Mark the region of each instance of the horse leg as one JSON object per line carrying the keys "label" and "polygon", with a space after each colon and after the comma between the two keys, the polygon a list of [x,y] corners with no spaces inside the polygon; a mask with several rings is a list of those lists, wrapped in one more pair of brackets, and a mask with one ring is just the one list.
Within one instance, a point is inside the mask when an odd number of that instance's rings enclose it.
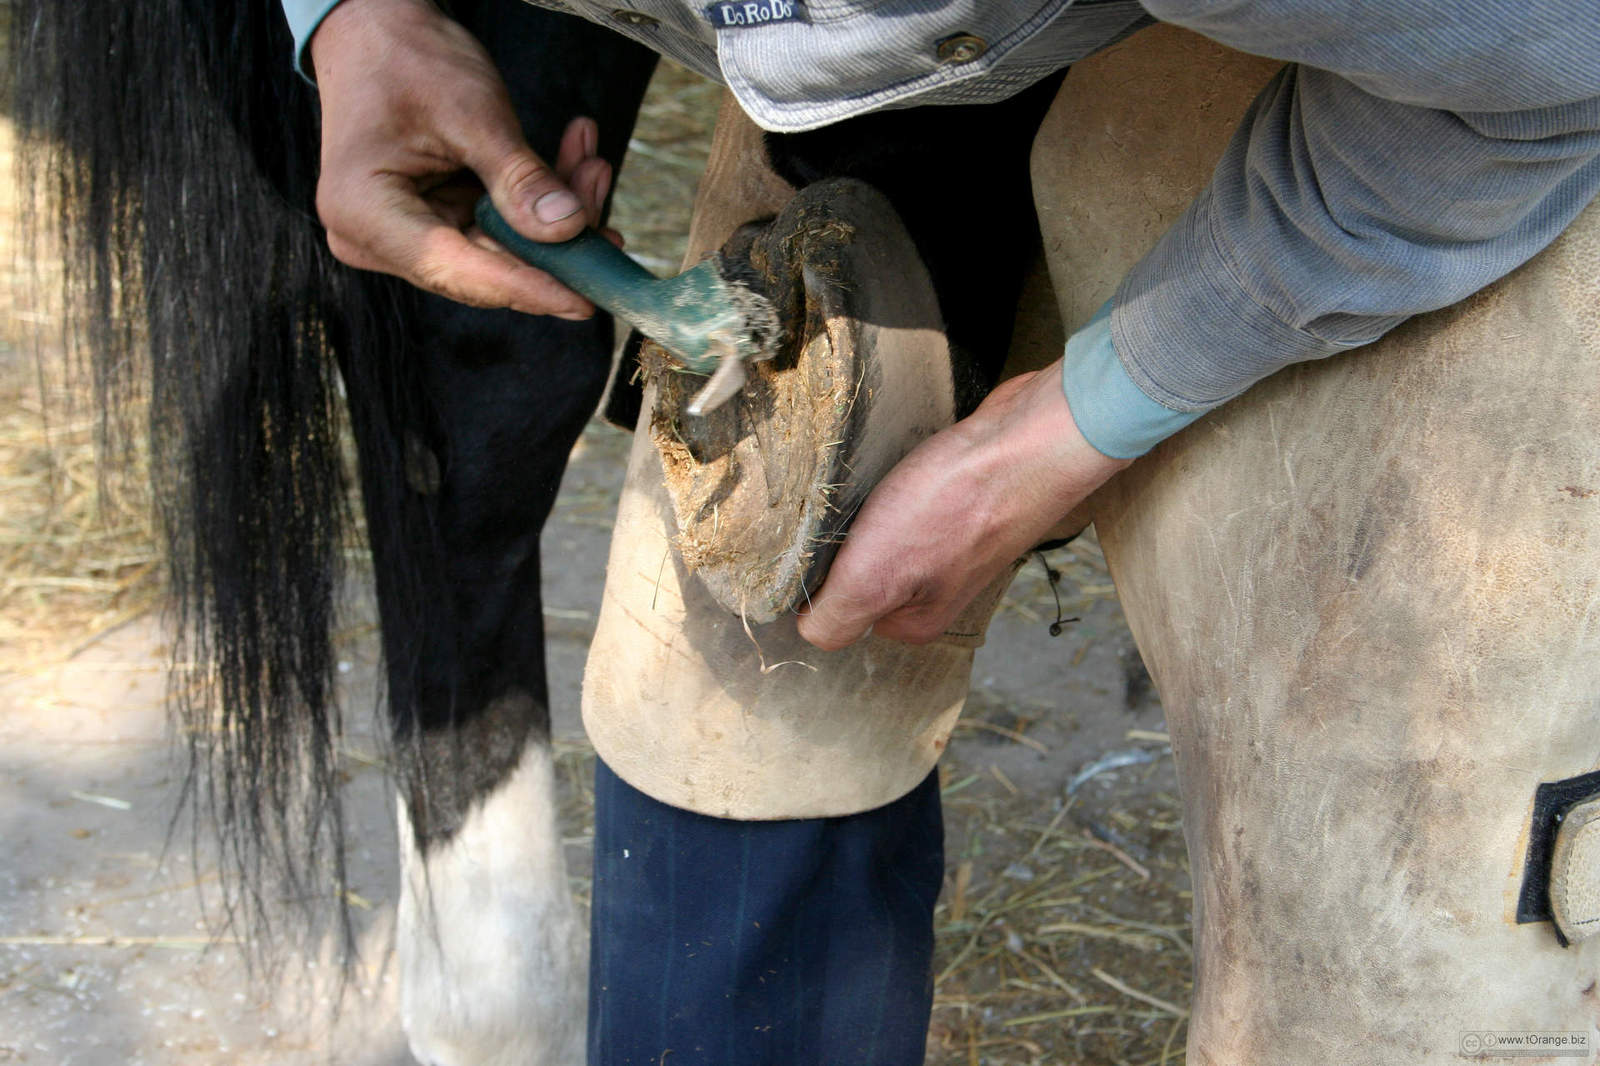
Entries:
{"label": "horse leg", "polygon": [[[443,559],[444,623],[410,635],[412,652],[390,665],[398,750],[405,764],[399,808],[401,871],[398,934],[402,1020],[415,1056],[430,1066],[571,1065],[582,1061],[588,948],[568,883],[557,814],[543,642],[539,539],[572,445],[595,407],[611,367],[612,329],[604,315],[583,323],[472,309],[424,296],[413,317],[414,350],[431,417],[404,429],[405,477],[428,511]],[[483,40],[506,75],[512,97],[534,150],[551,159],[564,124],[581,113],[598,120],[601,152],[618,167],[656,57],[639,47],[579,20],[534,9],[513,0],[456,3],[452,12]]]}
{"label": "horse leg", "polygon": [[1457,306],[1408,323],[1362,354],[1293,371],[1159,451],[1109,496],[1098,526],[1132,627],[1166,703],[1179,768],[1195,891],[1196,985],[1190,1059],[1198,1063],[1446,1062],[1487,1049],[1485,1031],[1576,1032],[1594,1048],[1600,940],[1564,948],[1546,923],[1520,924],[1528,890],[1546,914],[1558,889],[1593,900],[1600,877],[1591,861],[1564,883],[1524,885],[1534,840],[1554,822],[1535,802],[1546,782],[1595,793],[1597,765],[1595,693],[1600,692],[1600,526],[1593,503],[1600,467],[1599,209],[1591,208],[1561,240],[1515,274]]}
{"label": "horse leg", "polygon": [[[1196,983],[1189,1043],[1191,1061],[1208,1064],[1445,1062],[1491,1050],[1485,1031],[1557,1030],[1594,1048],[1600,941],[1565,946],[1528,904],[1595,896],[1594,867],[1555,871],[1553,885],[1528,884],[1530,848],[1555,821],[1540,805],[1558,781],[1575,797],[1597,764],[1594,705],[1600,686],[1600,525],[1593,505],[1600,476],[1600,208],[1591,207],[1559,241],[1515,273],[1454,307],[1415,319],[1363,351],[1282,372],[1159,447],[1095,498],[1094,515],[1128,618],[1165,702],[1179,770],[1195,893]],[[1199,184],[1262,72],[1259,62],[1163,27],[1075,69],[1037,151],[1052,269],[1082,290],[1061,289],[1069,325],[1097,304]]]}
{"label": "horse leg", "polygon": [[431,1066],[490,1063],[573,1063],[581,1061],[585,966],[582,926],[569,890],[557,819],[541,616],[539,536],[558,486],[566,455],[598,397],[608,369],[609,329],[604,322],[581,323],[475,311],[431,300],[419,328],[428,329],[430,383],[440,427],[437,439],[411,444],[413,489],[434,495],[454,621],[422,636],[413,717],[396,743],[412,770],[404,778],[399,812],[402,878],[398,925],[402,1020],[416,1057]]}

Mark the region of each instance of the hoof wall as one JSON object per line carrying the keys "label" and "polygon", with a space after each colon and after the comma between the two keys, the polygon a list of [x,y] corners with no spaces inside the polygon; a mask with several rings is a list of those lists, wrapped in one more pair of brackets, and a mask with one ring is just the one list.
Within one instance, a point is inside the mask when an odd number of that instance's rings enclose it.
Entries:
{"label": "hoof wall", "polygon": [[914,446],[955,420],[951,358],[931,281],[910,238],[884,196],[859,181],[839,179],[814,184],[797,195],[772,222],[743,227],[721,250],[725,269],[774,301],[785,334],[774,359],[747,365],[747,382],[733,399],[703,416],[689,416],[687,407],[706,379],[680,371],[662,349],[646,341],[640,360],[658,387],[649,427],[675,514],[676,546],[685,565],[724,608],[754,624],[769,622],[800,604],[820,584],[855,512],[880,478]]}

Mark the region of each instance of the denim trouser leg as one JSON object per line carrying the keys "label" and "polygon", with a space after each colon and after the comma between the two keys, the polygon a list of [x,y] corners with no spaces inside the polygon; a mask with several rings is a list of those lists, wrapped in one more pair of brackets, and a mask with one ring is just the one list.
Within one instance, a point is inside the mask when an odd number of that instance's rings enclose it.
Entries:
{"label": "denim trouser leg", "polygon": [[666,806],[633,789],[597,760],[595,794],[595,857],[588,1066],[796,1066],[921,1066],[931,1005],[932,912],[942,880],[942,822],[936,771],[904,798],[877,810],[845,817],[764,822],[725,821]]}

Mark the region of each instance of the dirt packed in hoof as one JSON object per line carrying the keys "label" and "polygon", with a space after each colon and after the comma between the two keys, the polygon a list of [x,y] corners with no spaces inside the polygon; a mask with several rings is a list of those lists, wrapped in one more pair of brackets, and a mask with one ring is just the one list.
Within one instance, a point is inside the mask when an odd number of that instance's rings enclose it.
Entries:
{"label": "dirt packed in hoof", "polygon": [[704,379],[681,372],[656,344],[646,343],[640,358],[655,396],[649,424],[673,507],[678,550],[684,562],[723,607],[751,623],[768,624],[798,606],[822,580],[848,525],[874,483],[913,446],[954,420],[953,374],[934,290],[914,245],[885,197],[861,182],[836,178],[802,190],[769,224],[743,226],[718,254],[725,262],[748,264],[740,273],[776,307],[785,337],[773,359],[749,363],[744,387],[718,409],[696,416],[690,403]]}
{"label": "dirt packed in hoof", "polygon": [[[0,1017],[0,1063],[39,1066],[210,1066],[326,1062],[349,1066],[408,1066],[391,951],[398,881],[393,800],[375,713],[380,698],[377,630],[363,548],[350,545],[351,575],[336,636],[346,724],[338,743],[338,774],[350,814],[348,883],[311,901],[325,909],[343,903],[355,918],[359,961],[341,977],[329,943],[280,941],[276,975],[248,972],[242,945],[218,923],[216,858],[171,822],[183,781],[163,706],[168,683],[183,684],[188,664],[173,661],[162,617],[152,521],[139,508],[137,455],[106,484],[95,477],[92,408],[62,384],[61,324],[47,301],[8,274],[0,307],[0,483],[6,496],[0,531]],[[972,696],[940,769],[946,824],[945,885],[936,912],[935,1000],[926,1061],[932,1066],[1152,1066],[1183,1061],[1191,960],[1189,890],[1172,762],[1160,707],[1144,674],[1092,537],[1028,562],[1003,598],[974,668]],[[595,422],[582,433],[543,538],[544,608],[564,842],[578,900],[589,904],[593,756],[578,723],[579,683],[596,618],[629,437]],[[664,63],[634,138],[612,220],[641,261],[662,274],[676,270],[719,96],[715,87]],[[0,183],[0,236],[14,232],[9,183]],[[859,383],[841,375],[826,394],[839,405]],[[9,127],[0,122],[0,156],[9,156]],[[785,470],[770,479],[785,485],[803,474]]]}
{"label": "dirt packed in hoof", "polygon": [[857,228],[838,213],[861,209],[848,194],[820,187],[801,195],[768,224],[744,226],[717,254],[725,272],[740,279],[772,304],[779,316],[782,337],[773,358],[746,364],[744,386],[729,402],[701,415],[689,414],[689,405],[705,380],[682,371],[655,343],[645,343],[640,359],[655,396],[650,425],[675,513],[678,550],[685,564],[727,608],[756,623],[768,622],[804,598],[820,550],[831,540],[844,516],[840,491],[849,479],[853,408],[868,375],[849,316],[849,290],[863,279],[847,279],[847,256]]}
{"label": "dirt packed in hoof", "polygon": [[699,418],[686,413],[687,402],[703,379],[687,376],[664,364],[658,373],[651,431],[674,508],[677,530],[676,547],[691,573],[738,590],[733,602],[746,605],[754,620],[767,621],[800,599],[801,585],[834,504],[839,466],[854,384],[828,330],[809,337],[799,366],[751,365],[747,384],[733,400]]}

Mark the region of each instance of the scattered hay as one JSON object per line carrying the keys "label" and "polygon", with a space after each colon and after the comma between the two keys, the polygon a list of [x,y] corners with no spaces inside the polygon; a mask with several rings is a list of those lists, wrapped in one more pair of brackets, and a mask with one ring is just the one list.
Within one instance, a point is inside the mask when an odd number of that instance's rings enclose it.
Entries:
{"label": "scattered hay", "polygon": [[[1048,799],[1007,790],[1001,781],[970,770],[960,750],[953,750],[941,767],[947,826],[947,881],[935,914],[935,1000],[928,1052],[928,1066],[1102,1066],[1154,1066],[1181,1063],[1191,990],[1190,897],[1177,798],[1127,774],[1119,778],[1092,814],[1077,798],[1061,797],[1047,819]],[[589,907],[593,820],[593,748],[582,739],[555,742],[555,763],[573,888],[582,907]],[[1070,826],[1079,820],[1126,823],[1149,876],[1141,876]]]}
{"label": "scattered hay", "polygon": [[17,374],[7,374],[7,386],[0,393],[0,488],[6,500],[0,511],[0,672],[33,669],[59,658],[69,658],[102,636],[155,608],[160,593],[159,563],[142,469],[107,471],[103,483],[95,470],[94,421],[82,417],[53,425],[47,411],[71,411],[83,401],[65,394],[67,390],[18,387]]}
{"label": "scattered hay", "polygon": [[[1119,1066],[1181,1062],[1191,974],[1188,876],[1176,798],[1164,791],[1149,795],[1149,783],[1124,774],[1088,808],[1082,797],[1047,797],[1012,793],[999,782],[969,772],[957,747],[942,767],[947,827],[947,882],[936,912],[935,1007],[929,1050],[930,1066],[1037,1066],[1065,1063]],[[1107,821],[1122,825],[1139,858],[1089,835],[1090,825]]]}
{"label": "scattered hay", "polygon": [[[116,469],[98,470],[96,462],[97,417],[85,388],[74,388],[64,351],[65,327],[57,297],[61,265],[49,247],[31,248],[33,258],[25,262],[16,242],[18,210],[15,182],[0,182],[0,500],[0,672],[31,670],[78,653],[102,636],[155,608],[161,580],[142,447]],[[0,173],[13,173],[13,135],[10,120],[0,120]],[[133,410],[129,422],[138,424],[143,411]]]}
{"label": "scattered hay", "polygon": [[658,67],[646,96],[624,166],[619,174],[609,223],[625,237],[628,254],[659,275],[677,274],[686,250],[695,189],[709,156],[710,134],[722,93],[721,87],[664,58]]}

